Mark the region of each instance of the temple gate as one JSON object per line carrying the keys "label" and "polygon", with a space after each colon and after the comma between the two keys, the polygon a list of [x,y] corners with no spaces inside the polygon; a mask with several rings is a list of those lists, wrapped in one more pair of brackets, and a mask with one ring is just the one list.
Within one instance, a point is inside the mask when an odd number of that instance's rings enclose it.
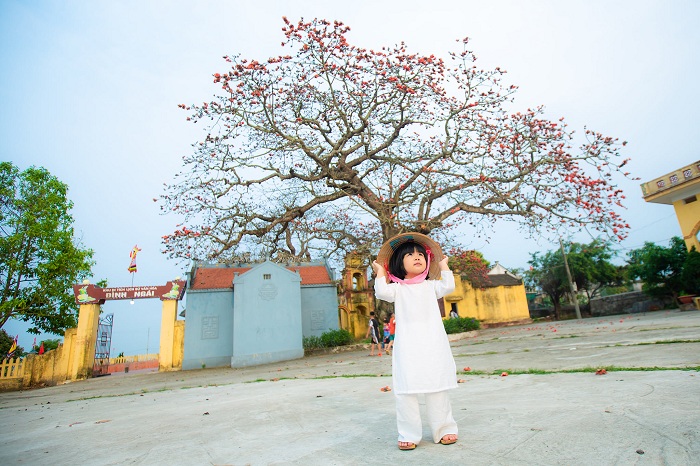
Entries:
{"label": "temple gate", "polygon": [[162,312],[159,354],[159,371],[167,371],[180,370],[182,365],[184,333],[184,321],[177,321],[177,313],[178,301],[183,298],[187,281],[177,279],[160,286],[115,287],[103,288],[85,282],[79,285],[73,285],[76,302],[79,306],[78,325],[75,335],[73,349],[68,362],[68,374],[73,381],[91,377],[96,354],[98,328],[100,321],[100,306],[109,300],[126,300],[159,298],[162,302]]}

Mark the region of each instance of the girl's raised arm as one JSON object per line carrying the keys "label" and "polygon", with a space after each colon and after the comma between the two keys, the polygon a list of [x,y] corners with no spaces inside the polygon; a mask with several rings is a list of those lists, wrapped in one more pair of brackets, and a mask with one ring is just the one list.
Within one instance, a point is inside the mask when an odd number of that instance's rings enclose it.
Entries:
{"label": "girl's raised arm", "polygon": [[440,270],[450,270],[448,264],[448,257],[446,256],[444,256],[442,260],[439,261]]}
{"label": "girl's raised arm", "polygon": [[386,277],[386,272],[383,266],[380,264],[375,260],[371,264],[374,271],[378,278],[381,277]]}

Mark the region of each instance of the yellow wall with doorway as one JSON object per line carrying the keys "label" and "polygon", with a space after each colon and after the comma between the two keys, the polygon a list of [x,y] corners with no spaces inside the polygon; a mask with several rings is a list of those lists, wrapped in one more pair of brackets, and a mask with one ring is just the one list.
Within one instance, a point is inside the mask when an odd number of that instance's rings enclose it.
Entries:
{"label": "yellow wall with doorway", "polygon": [[445,308],[446,318],[449,317],[449,313],[453,303],[456,305],[459,317],[469,317],[474,318],[485,324],[495,324],[518,323],[530,320],[525,289],[522,283],[515,286],[502,286],[483,288],[474,288],[468,280],[462,280],[460,276],[455,276],[455,291],[445,297],[446,304]]}

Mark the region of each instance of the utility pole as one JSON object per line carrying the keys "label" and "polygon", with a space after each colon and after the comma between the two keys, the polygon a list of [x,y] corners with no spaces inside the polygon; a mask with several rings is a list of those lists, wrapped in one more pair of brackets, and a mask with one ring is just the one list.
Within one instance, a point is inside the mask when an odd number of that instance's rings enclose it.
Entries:
{"label": "utility pole", "polygon": [[582,319],[578,302],[576,292],[574,288],[574,285],[570,271],[566,255],[561,237],[559,239],[561,250],[563,256],[565,268],[567,275],[570,289],[573,299],[575,307],[576,315],[577,319]]}

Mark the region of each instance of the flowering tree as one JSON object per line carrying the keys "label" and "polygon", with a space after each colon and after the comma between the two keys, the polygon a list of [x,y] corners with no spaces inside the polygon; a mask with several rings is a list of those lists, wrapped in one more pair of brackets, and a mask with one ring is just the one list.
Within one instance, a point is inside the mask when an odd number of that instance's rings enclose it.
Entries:
{"label": "flowering tree", "polygon": [[464,250],[460,248],[452,248],[447,251],[449,259],[449,266],[452,271],[469,281],[474,287],[483,287],[484,283],[488,283],[489,262],[485,260],[482,253],[472,250]]}
{"label": "flowering tree", "polygon": [[617,212],[624,197],[613,181],[627,161],[620,159],[618,140],[586,129],[577,148],[564,120],[550,121],[543,117],[543,108],[507,112],[517,86],[502,84],[503,69],[479,70],[464,38],[461,51],[449,54],[449,60],[410,52],[404,44],[370,51],[347,42],[348,27],[341,23],[316,20],[294,24],[285,19],[283,47],[291,52],[261,61],[232,56],[223,57],[231,68],[212,76],[222,90],[214,100],[197,105],[180,105],[194,122],[206,121],[206,136],[194,145],[194,153],[184,158],[184,168],[162,197],[162,211],[182,214],[185,220],[174,233],[164,236],[165,251],[172,257],[201,259],[236,260],[244,250],[309,257],[315,244],[327,252],[376,247],[385,239],[405,231],[439,234],[466,222],[478,233],[497,217],[519,221],[531,235],[590,227],[613,237],[623,238],[628,228]]}

